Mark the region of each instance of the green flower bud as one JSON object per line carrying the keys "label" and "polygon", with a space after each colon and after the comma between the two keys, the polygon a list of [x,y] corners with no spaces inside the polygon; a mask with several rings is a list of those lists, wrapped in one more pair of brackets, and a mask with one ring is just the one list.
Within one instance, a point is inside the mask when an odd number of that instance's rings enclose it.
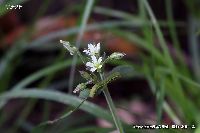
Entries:
{"label": "green flower bud", "polygon": [[113,53],[109,56],[109,59],[121,59],[124,55],[125,57],[125,53],[115,52]]}
{"label": "green flower bud", "polygon": [[93,97],[92,98],[95,96],[97,89],[98,91],[99,85],[100,84],[96,84],[91,88],[93,89],[90,89],[89,97]]}
{"label": "green flower bud", "polygon": [[61,42],[65,48],[70,52],[70,55],[72,55],[77,52],[77,48],[76,47],[72,47],[69,42],[60,40],[60,44]]}
{"label": "green flower bud", "polygon": [[84,83],[80,83],[80,85],[79,83],[75,89],[74,89],[73,93],[76,93],[80,91],[85,89],[86,88],[86,84]]}

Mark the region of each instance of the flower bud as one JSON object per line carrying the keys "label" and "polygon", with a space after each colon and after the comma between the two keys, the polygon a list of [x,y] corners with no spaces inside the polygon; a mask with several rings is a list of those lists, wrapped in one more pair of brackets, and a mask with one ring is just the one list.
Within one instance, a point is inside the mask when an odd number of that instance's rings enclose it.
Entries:
{"label": "flower bud", "polygon": [[81,90],[85,89],[86,88],[86,84],[84,83],[80,83],[80,85],[79,83],[75,89],[74,89],[73,93],[76,93],[80,91]]}
{"label": "flower bud", "polygon": [[125,57],[125,53],[115,52],[113,53],[108,57],[111,59],[121,59],[124,55]]}
{"label": "flower bud", "polygon": [[60,44],[61,42],[65,48],[70,52],[70,55],[72,55],[77,52],[77,48],[76,47],[72,47],[69,42],[60,40]]}

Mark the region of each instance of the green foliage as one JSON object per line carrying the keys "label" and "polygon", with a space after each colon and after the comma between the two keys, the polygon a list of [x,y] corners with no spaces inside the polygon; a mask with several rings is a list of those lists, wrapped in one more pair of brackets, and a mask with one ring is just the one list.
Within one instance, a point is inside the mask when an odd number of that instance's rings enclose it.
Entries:
{"label": "green foliage", "polygon": [[[199,97],[200,91],[200,87],[198,75],[198,66],[199,53],[197,48],[193,47],[191,53],[195,55],[191,64],[197,67],[195,68],[189,68],[184,59],[184,53],[180,48],[180,44],[175,28],[183,26],[183,23],[175,21],[173,17],[172,5],[172,1],[165,0],[167,22],[157,20],[147,0],[138,0],[139,8],[139,13],[135,15],[121,11],[111,9],[102,7],[94,7],[93,11],[91,2],[83,12],[86,12],[85,16],[81,14],[80,24],[82,27],[75,27],[59,30],[40,37],[36,40],[30,41],[28,45],[23,45],[29,42],[21,40],[20,40],[2,58],[0,65],[0,92],[1,90],[0,100],[1,108],[9,99],[24,98],[47,99],[45,100],[54,101],[75,107],[81,107],[79,108],[99,118],[102,118],[110,122],[113,122],[111,116],[108,111],[88,101],[83,102],[81,99],[86,99],[89,97],[93,97],[101,93],[110,82],[119,78],[120,77],[125,80],[139,77],[147,80],[156,100],[157,122],[162,123],[162,118],[163,112],[166,112],[175,124],[183,124],[181,123],[200,125],[200,119],[199,112],[200,102]],[[60,38],[80,33],[79,37],[76,42],[79,46],[84,31],[91,31],[95,30],[108,30],[117,36],[129,41],[140,49],[139,63],[131,62],[126,60],[118,61],[112,60],[108,62],[113,65],[121,65],[116,67],[110,72],[106,74],[104,79],[99,80],[97,76],[91,73],[84,71],[79,72],[86,81],[92,80],[93,85],[92,88],[85,87],[79,94],[80,99],[69,94],[65,94],[62,92],[48,90],[30,89],[24,90],[27,86],[44,77],[47,77],[51,74],[63,70],[72,64],[72,60],[61,61],[41,69],[28,76],[10,88],[10,92],[5,92],[9,85],[16,67],[20,62],[20,56],[26,49],[39,47],[42,45],[47,45],[54,40]],[[86,22],[90,15],[91,11],[102,15],[114,17],[121,20],[100,22],[86,25]],[[91,132],[98,131],[102,133],[111,131],[114,129],[104,129],[97,127],[90,126],[86,127],[81,127],[76,129],[72,127],[66,130],[72,133],[87,132]],[[179,54],[176,60],[171,54],[167,42],[164,37],[164,33],[161,31],[161,27],[169,28],[169,35],[172,40],[175,52]],[[189,31],[190,29],[189,38],[191,38],[191,46],[197,46],[195,41],[199,35],[199,31],[196,31],[193,26],[194,18],[192,18],[192,23],[188,23]],[[190,11],[192,17],[199,17],[199,12],[194,7],[198,6],[198,2],[196,1],[185,0],[186,5]],[[21,4],[27,0],[9,0],[0,5],[0,16],[4,15],[10,10],[7,10],[5,4]],[[53,123],[68,116],[74,111],[70,110],[65,114],[51,123]],[[141,35],[126,29],[131,29],[133,28],[138,30],[136,31],[141,31]],[[154,39],[157,38],[159,46],[155,45]],[[173,130],[167,131],[163,130],[163,132],[180,132]],[[198,133],[200,128],[199,127],[193,132]],[[174,107],[167,101],[173,102]],[[78,59],[77,66],[81,63]],[[2,119],[7,118],[5,116],[0,118]],[[31,107],[33,105],[27,105],[27,107]],[[46,112],[50,112],[49,107]],[[131,130],[131,132],[139,132],[137,131]],[[128,27],[126,28],[119,28],[117,27]],[[50,81],[47,85],[51,85]],[[128,132],[129,128],[125,130]],[[15,119],[20,119],[20,117]],[[42,132],[43,130],[38,131]]]}

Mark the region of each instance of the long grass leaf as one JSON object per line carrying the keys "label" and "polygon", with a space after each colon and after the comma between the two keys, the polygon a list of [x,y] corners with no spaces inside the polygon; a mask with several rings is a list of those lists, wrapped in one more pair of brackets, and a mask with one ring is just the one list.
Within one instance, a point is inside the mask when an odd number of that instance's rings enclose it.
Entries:
{"label": "long grass leaf", "polygon": [[[94,9],[94,13],[100,14],[102,15],[114,17],[119,18],[125,20],[133,21],[131,22],[134,23],[136,25],[138,26],[136,27],[143,27],[145,25],[152,25],[152,22],[148,20],[145,21],[138,16],[136,15],[134,15],[130,13],[122,11],[112,9],[98,6],[97,5]],[[168,26],[168,23],[164,21],[160,21],[162,20],[158,21],[158,22],[160,25],[165,27]],[[181,27],[185,26],[185,23],[181,22],[176,22],[176,24],[175,22],[176,26],[180,26]],[[137,1],[140,2],[140,1],[141,0]]]}
{"label": "long grass leaf", "polygon": [[[72,61],[73,60],[66,60],[66,61],[58,63],[54,65],[49,66],[40,70],[35,73],[32,74],[24,79],[20,82],[14,86],[13,85],[12,90],[19,90],[26,87],[26,86],[42,77],[49,74],[57,71],[60,70],[64,69],[71,65]],[[80,61],[76,62],[79,64],[80,64]]]}
{"label": "long grass leaf", "polygon": [[[91,13],[94,2],[94,0],[87,0],[87,1],[85,9],[83,13],[83,17],[81,22],[80,29],[76,42],[76,46],[78,50],[81,44],[81,41],[86,28],[86,25],[88,21],[89,17]],[[70,72],[69,83],[69,91],[71,94],[72,90],[73,84],[74,83],[75,71],[77,59],[78,58],[76,54],[75,56],[74,54],[73,59]]]}
{"label": "long grass leaf", "polygon": [[[82,102],[82,100],[75,96],[74,96],[67,94],[62,93],[57,91],[45,90],[39,90],[36,88],[34,89],[26,89],[15,91],[11,91],[3,93],[0,96],[0,100],[8,100],[16,98],[34,98],[41,99],[58,102],[61,103],[72,106],[76,107],[77,106]],[[112,118],[110,114],[102,108],[90,102],[86,101],[85,101],[80,108],[81,109],[97,117],[102,118],[111,122],[112,122]]]}
{"label": "long grass leaf", "polygon": [[[64,37],[71,35],[77,34],[79,32],[80,28],[78,27],[74,27],[72,28],[61,30],[54,32],[50,33],[39,38],[31,42],[27,47],[28,48],[34,47],[36,46],[40,46],[42,44],[48,44],[49,41],[52,41],[59,38]],[[84,30],[89,31],[98,30],[109,29],[119,27],[125,26],[126,27],[134,27],[136,26],[133,22],[129,21],[106,21],[104,22],[98,23],[88,24],[86,29]]]}

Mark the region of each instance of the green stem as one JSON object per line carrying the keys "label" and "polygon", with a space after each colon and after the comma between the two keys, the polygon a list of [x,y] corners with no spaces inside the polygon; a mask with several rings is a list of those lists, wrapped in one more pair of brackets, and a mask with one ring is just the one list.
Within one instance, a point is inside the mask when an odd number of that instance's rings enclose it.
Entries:
{"label": "green stem", "polygon": [[[116,109],[111,97],[109,92],[108,89],[107,85],[105,85],[103,91],[105,97],[111,113],[116,127],[117,129],[120,133],[124,133],[124,131],[121,123],[116,113]],[[99,73],[101,78],[102,81],[104,78],[102,73]]]}
{"label": "green stem", "polygon": [[[86,6],[84,11],[83,16],[80,27],[80,29],[77,40],[76,41],[76,45],[77,49],[79,49],[82,39],[84,32],[86,29],[87,23],[92,10],[93,5],[95,1],[93,0],[87,0]],[[73,59],[70,72],[69,85],[69,93],[71,93],[73,88],[74,79],[75,75],[75,71],[77,60],[77,55],[75,55],[74,57],[73,55]]]}
{"label": "green stem", "polygon": [[80,58],[83,63],[84,65],[85,63],[85,62],[84,58],[80,52],[78,49],[77,54]]}

